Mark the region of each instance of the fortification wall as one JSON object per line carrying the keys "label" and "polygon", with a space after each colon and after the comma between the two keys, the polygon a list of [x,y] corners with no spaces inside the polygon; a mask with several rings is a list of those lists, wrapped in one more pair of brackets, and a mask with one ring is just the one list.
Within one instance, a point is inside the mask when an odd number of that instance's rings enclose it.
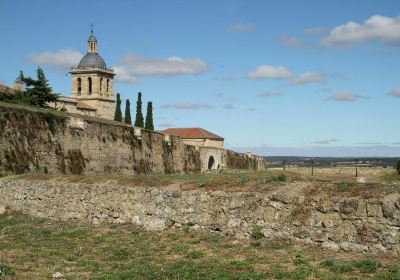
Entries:
{"label": "fortification wall", "polygon": [[0,102],[0,175],[20,174],[30,172],[60,174],[105,175],[103,174],[126,175],[156,173],[160,174],[202,172],[200,153],[194,146],[185,145],[178,137],[170,136],[166,139],[164,134],[153,132],[112,121],[105,120],[83,115],[56,113],[30,108],[25,108]]}
{"label": "fortification wall", "polygon": [[159,187],[119,186],[111,183],[91,184],[78,184],[43,181],[27,181],[2,178],[0,182],[0,214],[6,210],[17,211],[34,216],[61,219],[80,219],[92,222],[133,223],[150,230],[161,230],[171,227],[186,227],[219,232],[237,238],[250,238],[255,228],[267,238],[287,238],[310,243],[335,250],[346,250],[364,252],[373,252],[386,251],[400,254],[400,194],[396,192],[376,198],[352,197],[339,192],[335,195],[321,193],[317,194],[308,192],[304,183],[294,183],[275,187],[266,185],[254,190],[240,191],[228,190],[208,190],[177,184]]}
{"label": "fortification wall", "polygon": [[0,106],[0,174],[18,174],[30,172],[57,174],[112,174],[129,175],[151,173],[165,173],[200,172],[199,152],[193,147],[185,145],[178,137],[170,137],[167,143],[163,134],[155,133],[145,130],[139,130],[138,134],[133,127],[115,122],[102,120],[86,116],[70,114],[66,116],[15,108],[7,106]]}

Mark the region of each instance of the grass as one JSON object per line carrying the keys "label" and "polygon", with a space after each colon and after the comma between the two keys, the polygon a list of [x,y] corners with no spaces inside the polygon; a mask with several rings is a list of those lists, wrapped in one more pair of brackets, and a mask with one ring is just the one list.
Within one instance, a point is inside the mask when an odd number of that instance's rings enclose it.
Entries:
{"label": "grass", "polygon": [[19,214],[0,215],[0,269],[4,276],[0,279],[49,279],[53,273],[59,271],[68,279],[305,279],[400,279],[400,265],[395,258],[383,255],[367,256],[354,253],[338,253],[298,244],[288,240],[269,241],[265,239],[245,241],[232,240],[216,234],[171,229],[163,232],[147,232],[130,224],[120,225],[107,224],[91,225],[78,222],[62,221],[34,218]]}

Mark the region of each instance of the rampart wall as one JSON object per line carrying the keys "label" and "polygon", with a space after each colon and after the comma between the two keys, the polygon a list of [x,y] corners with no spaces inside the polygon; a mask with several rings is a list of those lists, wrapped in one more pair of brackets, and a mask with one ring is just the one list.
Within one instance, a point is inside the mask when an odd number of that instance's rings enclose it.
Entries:
{"label": "rampart wall", "polygon": [[[193,146],[185,145],[178,137],[166,135],[112,121],[81,115],[47,111],[7,104],[0,102],[0,175],[20,174],[30,172],[40,173],[61,174],[103,175],[107,174],[118,175],[188,173],[205,171],[200,159],[200,151]],[[256,170],[257,162],[261,160],[232,152],[225,152],[241,159],[246,170]],[[237,164],[227,158],[227,166],[234,166]]]}

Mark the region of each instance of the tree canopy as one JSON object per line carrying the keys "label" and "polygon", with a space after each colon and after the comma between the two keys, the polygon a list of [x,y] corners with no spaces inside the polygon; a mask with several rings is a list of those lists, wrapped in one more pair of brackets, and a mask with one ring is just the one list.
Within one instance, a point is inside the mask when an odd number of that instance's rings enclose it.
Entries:
{"label": "tree canopy", "polygon": [[120,95],[118,92],[117,95],[116,106],[114,120],[117,121],[122,122],[122,117],[121,104],[121,100]]}
{"label": "tree canopy", "polygon": [[145,128],[146,129],[153,131],[154,131],[153,119],[153,115],[152,102],[148,102],[147,105],[146,119]]}
{"label": "tree canopy", "polygon": [[129,99],[126,100],[125,113],[124,121],[126,124],[130,124],[132,123],[131,120],[131,116],[130,103]]}
{"label": "tree canopy", "polygon": [[135,124],[133,124],[137,127],[144,127],[144,121],[142,111],[142,95],[140,91],[138,94],[138,97],[136,105],[136,111]]}

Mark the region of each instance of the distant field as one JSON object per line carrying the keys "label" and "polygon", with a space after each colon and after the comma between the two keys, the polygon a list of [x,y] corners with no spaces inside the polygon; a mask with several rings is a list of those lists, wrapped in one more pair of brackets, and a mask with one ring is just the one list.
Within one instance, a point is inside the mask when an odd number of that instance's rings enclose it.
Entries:
{"label": "distant field", "polygon": [[130,224],[121,225],[109,224],[94,225],[34,218],[18,214],[0,215],[0,268],[3,273],[3,279],[33,280],[38,279],[52,279],[51,275],[57,272],[62,273],[66,279],[311,279],[400,279],[400,264],[396,258],[386,255],[362,255],[355,253],[340,253],[297,244],[287,240],[269,241],[264,239],[247,241],[230,240],[219,235],[192,231],[187,229],[158,232],[147,232]]}

